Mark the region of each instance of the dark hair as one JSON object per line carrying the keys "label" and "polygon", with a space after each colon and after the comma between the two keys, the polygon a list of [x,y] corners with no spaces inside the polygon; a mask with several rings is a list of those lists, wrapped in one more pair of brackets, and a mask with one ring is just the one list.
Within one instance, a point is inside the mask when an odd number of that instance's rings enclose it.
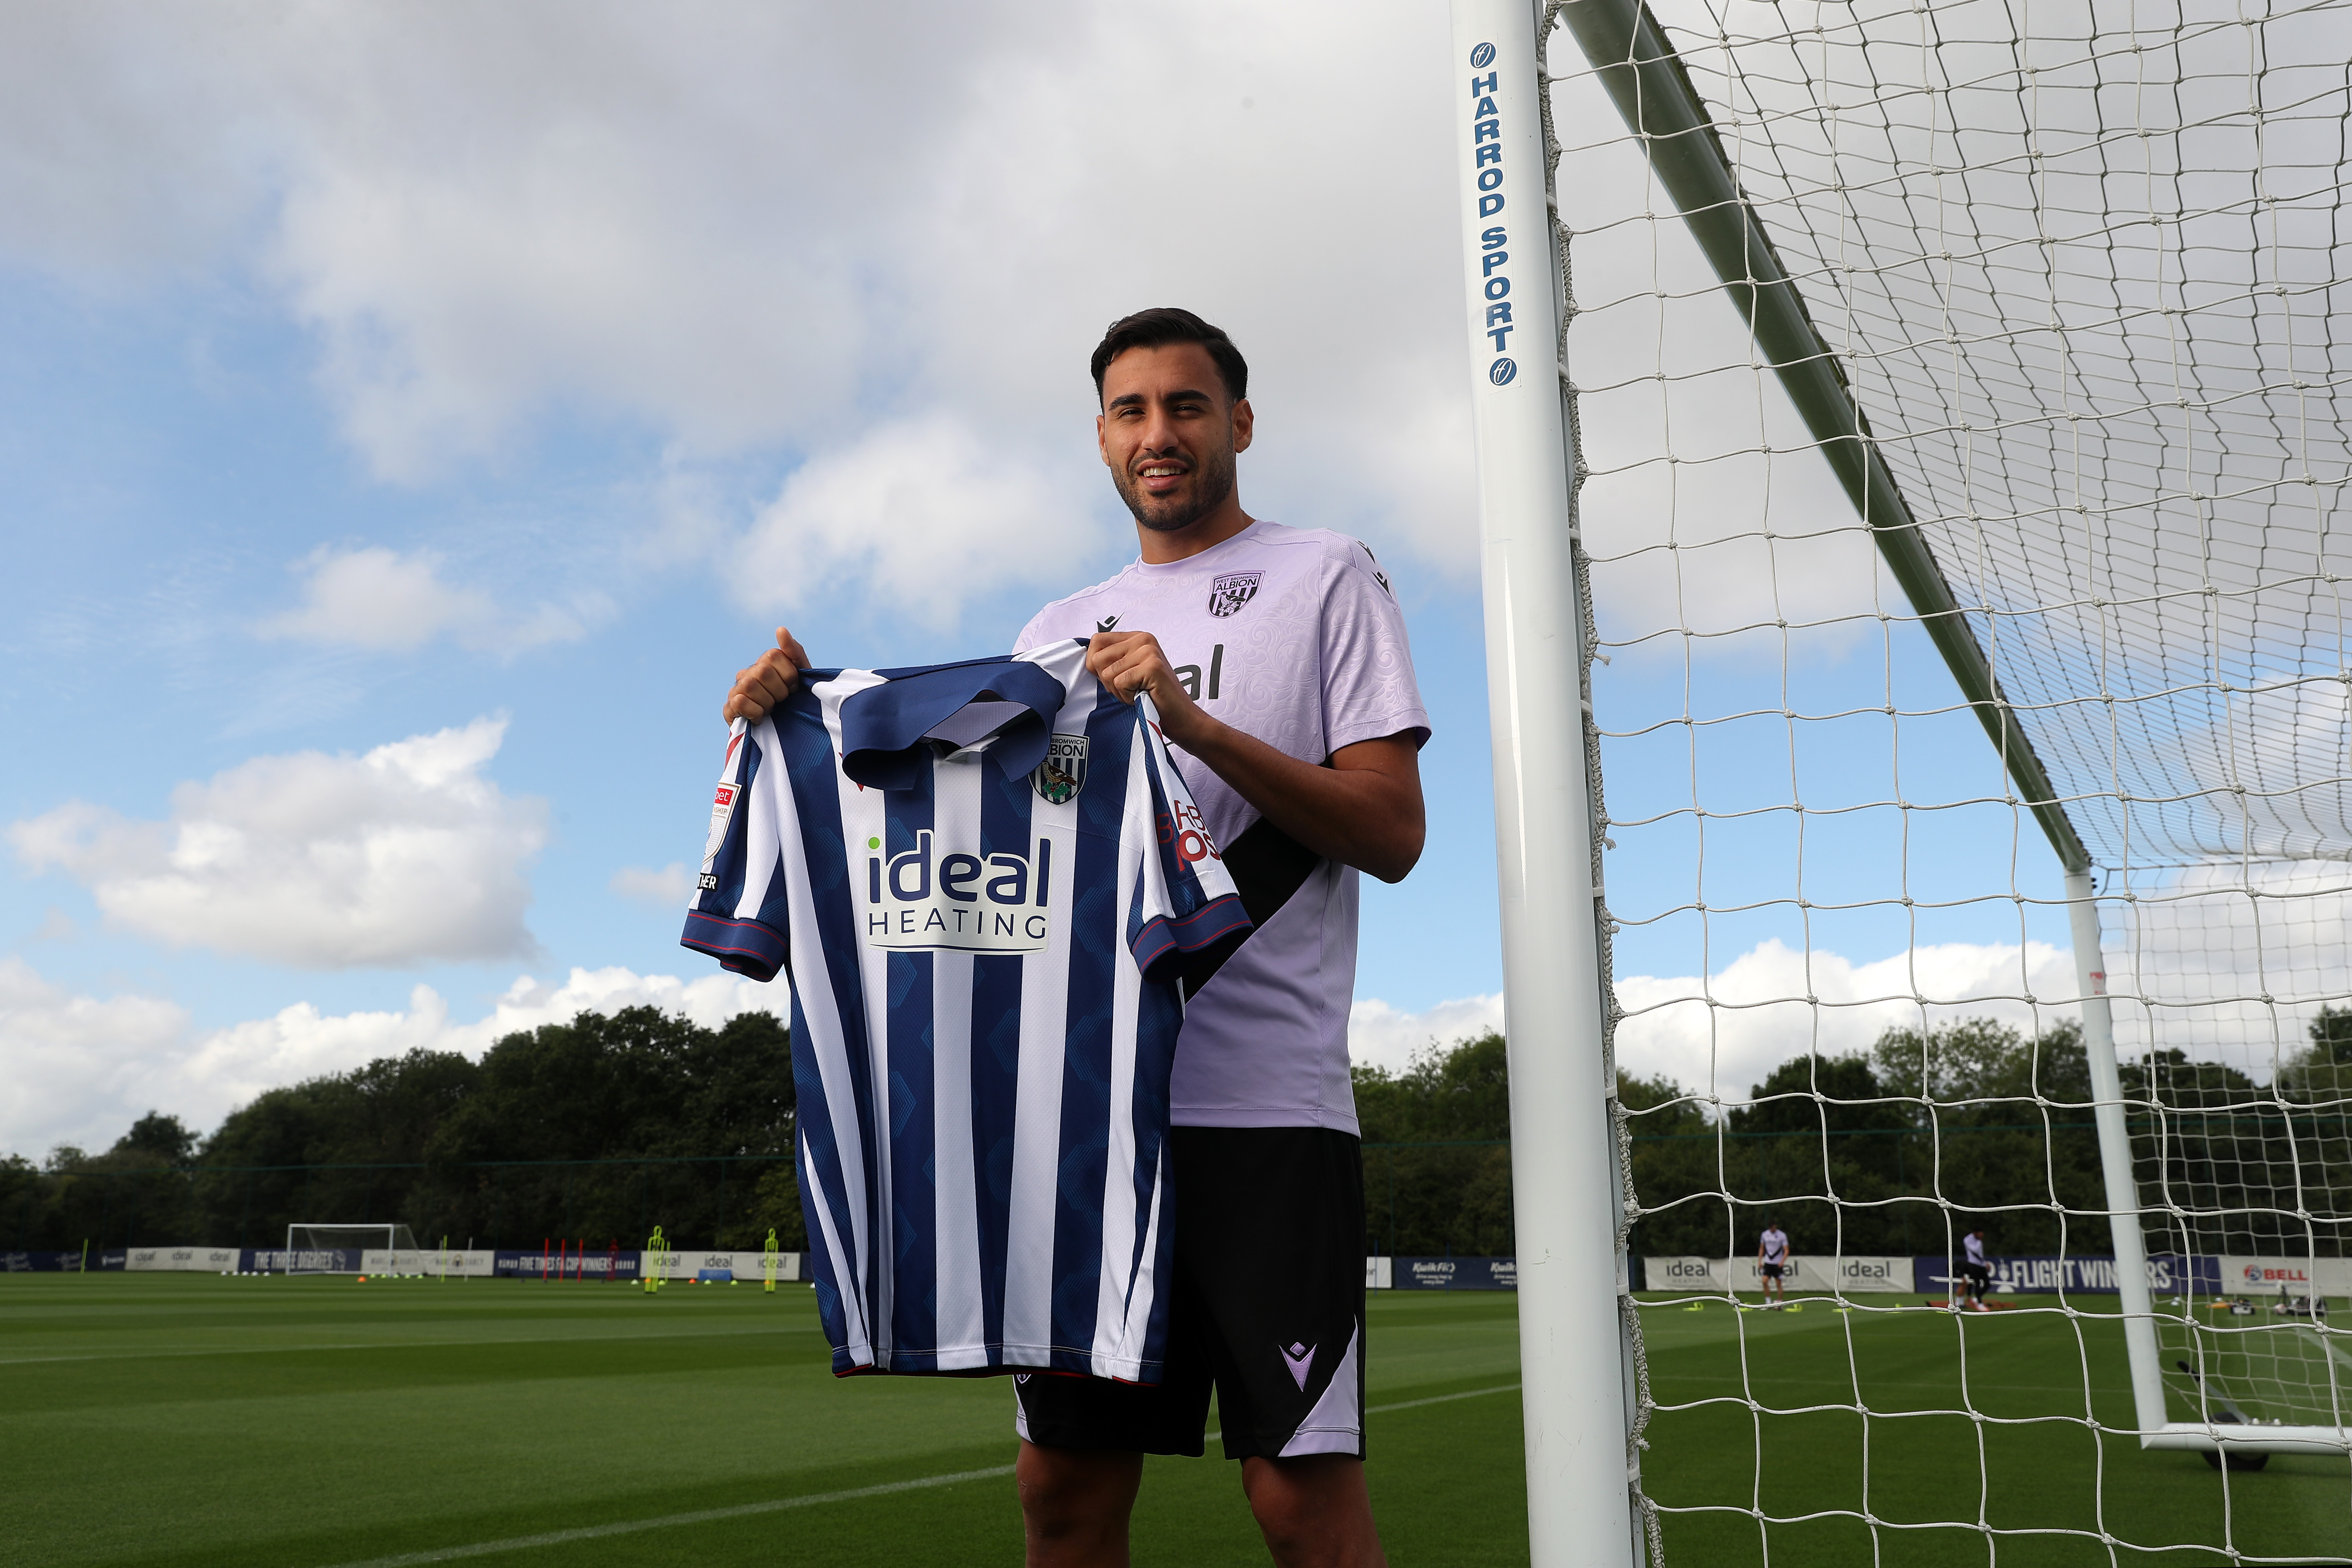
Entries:
{"label": "dark hair", "polygon": [[1113,322],[1091,355],[1090,369],[1099,402],[1108,364],[1120,353],[1130,349],[1189,342],[1202,345],[1216,367],[1232,400],[1238,403],[1247,395],[1247,364],[1225,332],[1190,310],[1172,307],[1158,307],[1136,312]]}

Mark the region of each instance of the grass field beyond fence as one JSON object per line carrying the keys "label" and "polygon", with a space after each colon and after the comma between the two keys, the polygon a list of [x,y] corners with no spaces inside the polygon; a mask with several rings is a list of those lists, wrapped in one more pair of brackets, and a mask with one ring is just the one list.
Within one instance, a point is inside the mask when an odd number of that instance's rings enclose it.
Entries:
{"label": "grass field beyond fence", "polygon": [[[999,1380],[832,1379],[806,1289],[675,1286],[656,1297],[610,1285],[118,1276],[0,1276],[0,1560],[26,1568],[113,1563],[310,1568],[390,1562],[601,1564],[1018,1563],[1008,1386]],[[1874,1418],[1832,1410],[1759,1415],[1741,1402],[1658,1415],[1644,1470],[1660,1500],[1791,1516],[1866,1506],[1880,1521],[1977,1521],[1983,1495],[1996,1528],[2095,1526],[2141,1544],[2223,1540],[2224,1479],[2190,1454],[2144,1455],[2126,1442],[2098,1447],[2077,1427],[1891,1414],[1957,1403],[1962,1354],[1978,1409],[2006,1419],[2080,1413],[2085,1397],[2073,1326],[2024,1311],[1957,1323],[1940,1313],[1839,1316],[1817,1301],[1797,1316],[1654,1308],[1646,1313],[1654,1384],[1665,1402],[1747,1395],[1777,1411],[1852,1403],[1857,1370]],[[1371,1303],[1372,1489],[1393,1562],[1472,1565],[1526,1562],[1515,1303],[1509,1295],[1382,1295]],[[1672,1563],[2107,1563],[2095,1542],[2004,1535],[1994,1552],[1975,1529],[1879,1532],[1851,1520],[1759,1524],[1746,1511],[1668,1518]],[[1169,1565],[1264,1563],[1229,1462],[1154,1459],[1136,1522],[1137,1562]],[[2352,1541],[2352,1491],[2343,1462],[2280,1457],[2263,1474],[2226,1478],[2237,1542],[2250,1552],[2297,1561],[2342,1556]],[[2119,1335],[2095,1321],[2084,1326],[2095,1407],[2113,1419],[2127,1408]]]}

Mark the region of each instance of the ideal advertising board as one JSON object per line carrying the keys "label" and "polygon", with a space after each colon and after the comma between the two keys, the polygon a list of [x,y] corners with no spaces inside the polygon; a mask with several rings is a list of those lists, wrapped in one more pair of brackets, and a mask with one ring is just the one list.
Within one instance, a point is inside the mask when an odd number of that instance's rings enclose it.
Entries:
{"label": "ideal advertising board", "polygon": [[243,1249],[184,1246],[156,1247],[138,1247],[127,1249],[124,1268],[131,1271],[179,1271],[221,1273],[239,1271],[243,1261]]}
{"label": "ideal advertising board", "polygon": [[[1851,1255],[1841,1257],[1793,1257],[1784,1265],[1783,1286],[1792,1291],[1843,1294],[1911,1293],[1915,1289],[1914,1259],[1906,1256]],[[1650,1256],[1643,1258],[1645,1289],[1707,1293],[1758,1292],[1763,1281],[1755,1258],[1718,1258],[1687,1256]]]}
{"label": "ideal advertising board", "polygon": [[1387,1257],[1367,1256],[1365,1287],[1369,1289],[1392,1289],[1394,1258]]}
{"label": "ideal advertising board", "polygon": [[[758,1251],[730,1251],[711,1249],[680,1248],[663,1254],[662,1277],[667,1279],[692,1279],[705,1271],[729,1270],[737,1281],[758,1282],[764,1280],[764,1253]],[[796,1282],[803,1278],[801,1267],[803,1255],[796,1252],[779,1253],[777,1279],[782,1282]]]}
{"label": "ideal advertising board", "polygon": [[1477,1257],[1437,1258],[1400,1257],[1391,1260],[1394,1288],[1423,1289],[1517,1289],[1516,1258]]}

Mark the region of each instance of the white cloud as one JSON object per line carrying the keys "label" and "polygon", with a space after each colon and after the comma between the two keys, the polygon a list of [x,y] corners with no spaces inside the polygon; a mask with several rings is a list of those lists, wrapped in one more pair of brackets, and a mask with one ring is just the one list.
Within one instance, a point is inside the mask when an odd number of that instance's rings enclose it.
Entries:
{"label": "white cloud", "polygon": [[0,959],[0,1055],[11,1067],[0,1082],[0,1150],[39,1155],[61,1142],[104,1148],[147,1110],[161,1109],[204,1131],[265,1090],[415,1049],[453,1051],[478,1058],[500,1037],[593,1012],[650,1005],[713,1028],[741,1013],[786,1009],[785,992],[724,973],[687,982],[669,975],[639,975],[625,968],[573,969],[560,985],[520,976],[478,1019],[453,1022],[447,1002],[428,985],[415,986],[406,1010],[325,1015],[307,1002],[289,1005],[273,1016],[209,1031],[192,1031],[184,1010],[169,1002],[132,995],[102,1001],[72,994],[48,983],[18,959]]}
{"label": "white cloud", "polygon": [[507,796],[480,772],[500,747],[505,721],[483,721],[381,746],[359,758],[310,752],[256,758],[203,782],[177,786],[169,822],[142,822],[79,801],[10,826],[9,838],[30,870],[58,867],[86,883],[112,924],[179,946],[199,946],[311,968],[511,956],[533,948],[523,917],[531,894],[525,870],[546,839],[544,803]]}
{"label": "white cloud", "polygon": [[[2031,1031],[2078,1015],[2072,954],[2048,945],[1944,944],[1863,963],[1821,950],[1809,955],[1768,940],[1708,978],[1619,975],[1614,985],[1625,1015],[1616,1034],[1620,1070],[1644,1076],[1664,1073],[1694,1091],[1739,1102],[1780,1063],[1811,1050],[1826,1055],[1865,1050],[1885,1028],[1967,1016],[1996,1018]],[[1505,1025],[1500,994],[1443,1002],[1423,1013],[1403,1014],[1381,1000],[1359,1000],[1350,1013],[1350,1059],[1395,1070],[1429,1046],[1447,1047]]]}
{"label": "white cloud", "polygon": [[1616,1034],[1620,1070],[1645,1076],[1663,1072],[1695,1092],[1740,1101],[1781,1062],[1810,1051],[1829,1055],[1865,1050],[1885,1027],[1930,1025],[1962,1016],[1995,1018],[2032,1031],[2079,1015],[2072,953],[2045,944],[1938,944],[1862,963],[1826,951],[1804,952],[1770,939],[1739,956],[1713,976],[1617,976],[1614,986],[1624,1016]]}
{"label": "white cloud", "polygon": [[957,418],[936,415],[873,429],[844,450],[815,457],[793,473],[755,523],[729,579],[734,595],[749,609],[786,609],[808,605],[859,578],[887,585],[887,614],[950,619],[965,598],[1023,580],[1061,582],[1095,536],[1083,498],[1066,471],[1046,470],[990,447]]}
{"label": "white cloud", "polygon": [[[1653,183],[1644,155],[1591,73],[1569,73],[1554,95],[1564,142],[1563,200],[1573,171],[1571,263],[1579,311],[1569,340],[1569,369],[1578,386],[1582,456],[1591,473],[1580,492],[1580,520],[1593,560],[1594,600],[1604,637],[1612,640],[1687,631],[1709,639],[1686,647],[1678,634],[1648,645],[1657,656],[1751,657],[1762,629],[1859,616],[1903,603],[1879,567],[1874,542],[1771,373],[1753,358],[1746,327],[1671,203]],[[1850,621],[1802,639],[1818,652],[1843,653],[1866,628]],[[1563,33],[1554,47],[1573,60],[1576,48]]]}
{"label": "white cloud", "polygon": [[[755,532],[761,572],[720,554],[747,599],[784,602],[821,583],[922,567],[913,596],[935,605],[1031,574],[1109,494],[1094,474],[1082,509],[1060,487],[1093,462],[1085,357],[1105,321],[1146,303],[1186,302],[1233,330],[1254,361],[1260,445],[1244,462],[1244,499],[1286,521],[1341,525],[1466,581],[1475,556],[1459,548],[1472,498],[1456,235],[1441,221],[1455,197],[1444,16],[1411,0],[1276,6],[1204,0],[1181,22],[1066,0],[887,8],[711,1],[654,11],[612,0],[522,0],[495,8],[298,4],[170,22],[110,4],[47,8],[16,24],[0,67],[0,251],[76,279],[191,270],[256,278],[315,339],[320,377],[349,438],[380,475],[414,481],[509,449],[549,412],[649,426],[680,466],[742,451],[817,453],[817,470]],[[903,468],[910,431],[961,428],[972,478],[935,482],[936,447]],[[1047,503],[1060,521],[994,534],[933,564],[959,517],[1026,517]],[[859,539],[845,521],[881,517],[892,531]]]}
{"label": "white cloud", "polygon": [[[467,647],[509,654],[548,643],[576,640],[586,634],[583,615],[542,603],[529,613],[505,612],[480,590],[452,586],[441,578],[441,558],[428,551],[404,554],[380,546],[342,550],[322,547],[296,565],[304,579],[301,607],[265,620],[259,628],[263,635],[324,645],[391,651],[410,651],[446,635]],[[582,606],[589,616],[602,606],[600,603]]]}
{"label": "white cloud", "polygon": [[1495,994],[1444,1001],[1421,1013],[1402,1013],[1381,999],[1359,999],[1351,1006],[1349,1031],[1349,1056],[1353,1065],[1380,1068],[1394,1073],[1407,1068],[1414,1058],[1433,1047],[1444,1048],[1504,1027],[1502,996]]}
{"label": "white cloud", "polygon": [[2341,1005],[2352,992],[2352,953],[2344,938],[2352,922],[2352,868],[2340,860],[2267,861],[2212,859],[2170,871],[2140,872],[2126,889],[2122,878],[2110,876],[2105,884],[2103,942],[2119,1050],[2178,1049],[2196,1058],[2224,1060],[2263,1081],[2308,1045],[2306,1027],[2321,1004]]}
{"label": "white cloud", "polygon": [[0,956],[0,1057],[8,1066],[0,1076],[0,1149],[38,1156],[58,1142],[109,1142],[150,1106],[138,1103],[146,1064],[163,1058],[184,1038],[188,1021],[184,1010],[167,1001],[133,995],[102,1000],[74,994],[50,984],[19,958]]}
{"label": "white cloud", "polygon": [[607,884],[611,891],[625,898],[665,908],[683,910],[694,889],[694,874],[681,862],[672,862],[658,869],[625,866],[614,873]]}

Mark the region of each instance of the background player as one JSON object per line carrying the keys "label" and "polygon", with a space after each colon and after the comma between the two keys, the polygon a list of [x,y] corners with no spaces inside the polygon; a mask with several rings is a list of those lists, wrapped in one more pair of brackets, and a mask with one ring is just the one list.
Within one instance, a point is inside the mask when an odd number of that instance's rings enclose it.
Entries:
{"label": "background player", "polygon": [[[1217,973],[1192,987],[1171,1090],[1177,1267],[1168,1379],[1152,1387],[1034,1375],[1018,1383],[1019,1485],[1032,1565],[1121,1564],[1145,1452],[1200,1454],[1213,1384],[1228,1455],[1243,1460],[1243,1489],[1275,1559],[1285,1565],[1383,1563],[1363,1477],[1363,1237],[1361,1170],[1345,1037],[1355,973],[1357,870],[1398,881],[1419,859],[1425,826],[1416,753],[1429,729],[1387,574],[1357,540],[1255,521],[1240,508],[1235,459],[1255,437],[1245,362],[1224,334],[1188,311],[1161,309],[1116,321],[1094,353],[1099,454],[1136,521],[1140,557],[1115,578],[1049,605],[1022,632],[1020,648],[1064,637],[1089,637],[1088,668],[1124,699],[1146,690],[1256,928]],[[776,647],[739,675],[725,713],[756,720],[789,693],[809,657],[782,628]]]}
{"label": "background player", "polygon": [[1760,1235],[1757,1263],[1760,1285],[1769,1309],[1786,1305],[1784,1273],[1790,1259],[1789,1238],[1775,1217],[1768,1216],[1766,1227]]}
{"label": "background player", "polygon": [[1990,1281],[1990,1266],[1986,1252],[1983,1227],[1979,1226],[1971,1229],[1963,1238],[1964,1256],[1958,1268],[1963,1290],[1954,1290],[1952,1303],[1954,1310],[1961,1310],[1964,1291],[1967,1309],[1984,1312],[1990,1310],[1983,1298]]}

